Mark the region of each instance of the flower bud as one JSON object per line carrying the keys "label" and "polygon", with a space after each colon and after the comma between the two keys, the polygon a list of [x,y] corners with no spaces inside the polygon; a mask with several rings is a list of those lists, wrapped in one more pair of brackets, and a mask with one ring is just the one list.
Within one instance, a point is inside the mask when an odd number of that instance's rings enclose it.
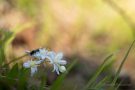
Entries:
{"label": "flower bud", "polygon": [[62,73],[66,71],[66,70],[65,66],[60,66],[59,71],[62,72]]}

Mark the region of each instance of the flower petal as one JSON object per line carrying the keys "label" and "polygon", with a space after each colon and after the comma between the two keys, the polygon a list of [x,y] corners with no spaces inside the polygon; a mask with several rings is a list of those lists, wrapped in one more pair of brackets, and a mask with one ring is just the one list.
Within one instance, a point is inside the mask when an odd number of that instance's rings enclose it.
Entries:
{"label": "flower petal", "polygon": [[40,64],[45,60],[37,60],[39,61],[35,61],[35,64]]}
{"label": "flower petal", "polygon": [[30,68],[30,61],[28,61],[24,63],[23,66],[23,67],[28,68]]}
{"label": "flower petal", "polygon": [[60,72],[59,74],[59,69],[57,65],[54,64],[54,68],[53,71],[57,71],[56,72],[59,76]]}
{"label": "flower petal", "polygon": [[31,76],[33,76],[36,71],[37,73],[37,67],[31,67]]}
{"label": "flower petal", "polygon": [[44,49],[39,49],[40,57],[41,59],[45,59],[47,55],[47,53],[48,51]]}
{"label": "flower petal", "polygon": [[52,59],[54,59],[56,55],[56,53],[52,51],[51,51],[46,54]]}
{"label": "flower petal", "polygon": [[40,58],[44,60],[46,57],[46,55],[41,55]]}
{"label": "flower petal", "polygon": [[56,70],[55,70],[58,75],[60,74],[59,71],[58,67],[57,66]]}
{"label": "flower petal", "polygon": [[33,55],[35,58],[39,58],[40,60],[40,54],[41,53],[37,52]]}
{"label": "flower petal", "polygon": [[55,58],[55,60],[61,60],[63,57],[63,53],[58,53]]}
{"label": "flower petal", "polygon": [[63,60],[59,60],[58,63],[62,65],[66,65],[67,63],[67,61]]}
{"label": "flower petal", "polygon": [[56,55],[56,53],[52,51],[50,51],[49,53],[48,51],[46,58],[50,60],[51,64],[53,63]]}
{"label": "flower petal", "polygon": [[54,63],[53,68],[53,73],[56,69],[57,67]]}

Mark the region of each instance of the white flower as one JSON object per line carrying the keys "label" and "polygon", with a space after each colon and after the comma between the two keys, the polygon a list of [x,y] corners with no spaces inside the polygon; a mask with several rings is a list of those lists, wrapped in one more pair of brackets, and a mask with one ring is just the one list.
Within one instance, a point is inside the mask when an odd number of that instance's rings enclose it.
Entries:
{"label": "white flower", "polygon": [[28,53],[32,56],[36,58],[44,60],[46,57],[48,52],[49,51],[43,48],[39,48],[39,49],[34,50],[30,52],[31,51],[27,51],[27,53]]}
{"label": "white flower", "polygon": [[31,75],[32,77],[34,73],[37,72],[37,66],[43,62],[43,60],[34,61],[30,60],[26,62],[23,64],[23,67],[27,68],[31,68]]}
{"label": "white flower", "polygon": [[[44,60],[47,61],[49,60],[50,63],[51,64],[53,65],[53,71],[56,71],[57,74],[60,74],[60,71],[62,73],[66,71],[66,67],[63,65],[66,65],[68,63],[64,60],[62,60],[63,56],[63,53],[60,53],[56,54],[55,52],[51,51],[49,51],[43,48],[41,48],[31,51],[26,51],[29,55],[35,58],[39,59],[39,61],[33,61],[31,60],[24,63],[23,66],[26,68],[31,68],[31,77],[36,71],[37,73],[37,66],[43,62]],[[48,60],[46,60],[47,58]]]}
{"label": "white flower", "polygon": [[53,64],[54,69],[53,70],[54,72],[55,70],[58,75],[61,74],[59,72],[63,73],[63,72],[67,71],[66,70],[65,66],[62,66],[67,64],[68,63],[64,60],[62,60],[63,56],[63,53],[59,53],[57,54],[51,51],[52,52],[48,52],[48,57],[46,57],[50,60],[50,64]]}

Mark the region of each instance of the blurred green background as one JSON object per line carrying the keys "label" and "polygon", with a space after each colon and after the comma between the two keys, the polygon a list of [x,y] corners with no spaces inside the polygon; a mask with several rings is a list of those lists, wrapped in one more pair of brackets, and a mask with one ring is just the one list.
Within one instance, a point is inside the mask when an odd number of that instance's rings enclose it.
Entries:
{"label": "blurred green background", "polygon": [[[69,63],[74,60],[73,58],[77,59],[79,62],[77,67],[73,71],[71,75],[66,81],[66,82],[71,84],[65,84],[65,87],[69,90],[73,87],[72,84],[73,83],[79,82],[76,87],[80,85],[80,87],[84,85],[86,80],[89,76],[97,67],[103,61],[104,57],[113,52],[117,52],[117,55],[113,58],[115,62],[113,65],[112,74],[117,68],[120,63],[120,58],[122,58],[125,52],[131,43],[135,38],[135,9],[134,0],[0,0],[0,29],[6,31],[13,32],[13,37],[9,41],[10,45],[7,46],[6,51],[7,55],[7,59],[9,62],[11,58],[17,57],[23,55],[25,52],[25,50],[32,50],[37,48],[42,47],[53,50],[57,52],[62,51]],[[132,83],[135,83],[135,58],[134,51],[133,49],[122,70],[121,75],[128,75],[131,79]],[[73,78],[75,79],[72,83]],[[66,90],[65,88],[61,90]]]}

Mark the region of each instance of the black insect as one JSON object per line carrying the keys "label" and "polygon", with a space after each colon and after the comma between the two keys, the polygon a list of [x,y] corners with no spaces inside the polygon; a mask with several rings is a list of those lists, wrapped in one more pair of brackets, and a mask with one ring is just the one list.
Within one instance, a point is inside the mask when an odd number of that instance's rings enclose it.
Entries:
{"label": "black insect", "polygon": [[40,51],[38,50],[40,49],[35,49],[37,50],[34,50],[29,53],[31,56]]}

